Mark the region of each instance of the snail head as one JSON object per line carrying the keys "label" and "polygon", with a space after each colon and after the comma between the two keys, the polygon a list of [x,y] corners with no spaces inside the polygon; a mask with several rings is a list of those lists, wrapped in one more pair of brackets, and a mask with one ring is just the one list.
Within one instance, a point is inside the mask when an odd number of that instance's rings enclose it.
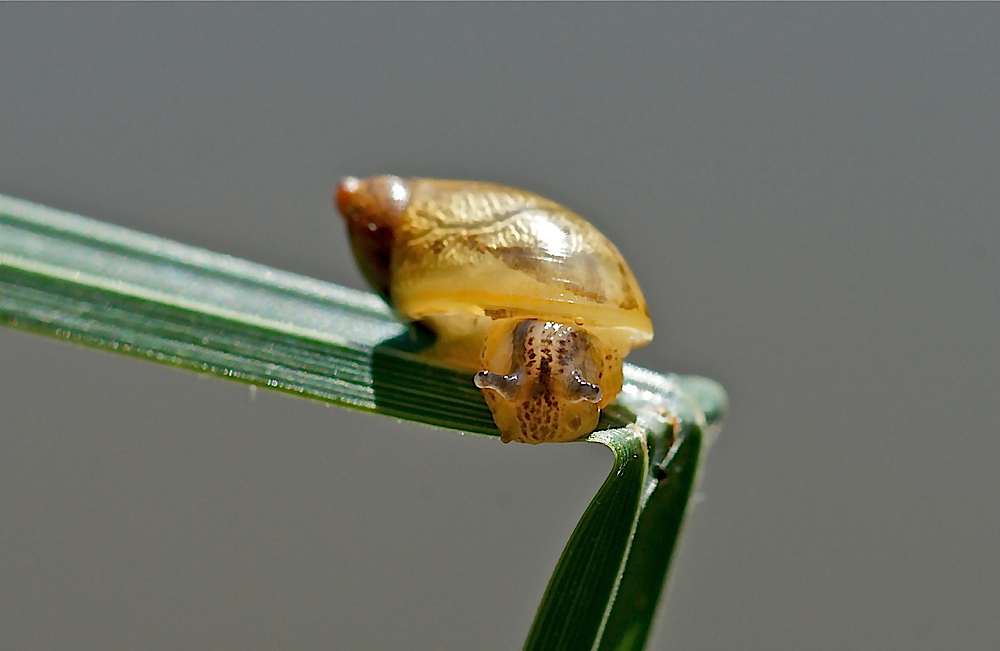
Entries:
{"label": "snail head", "polygon": [[[591,377],[598,383],[599,366],[595,364],[591,339],[583,329],[559,323],[524,319],[511,329],[501,327],[498,332],[512,338],[509,346],[497,346],[498,354],[484,356],[488,370],[482,370],[474,377],[475,385],[482,390],[498,424],[504,442],[513,441],[532,443],[573,440],[592,431],[597,423],[604,392],[598,384],[586,378]],[[490,351],[489,335],[484,351]]]}

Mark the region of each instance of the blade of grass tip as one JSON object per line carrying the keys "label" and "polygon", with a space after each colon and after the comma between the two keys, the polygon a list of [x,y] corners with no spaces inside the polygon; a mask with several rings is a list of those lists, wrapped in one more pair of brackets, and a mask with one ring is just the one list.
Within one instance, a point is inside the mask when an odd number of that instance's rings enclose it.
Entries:
{"label": "blade of grass tip", "polygon": [[615,465],[582,517],[566,546],[546,590],[524,648],[530,651],[557,649],[590,649],[598,635],[601,624],[617,583],[621,561],[626,555],[648,461],[643,434],[631,428],[602,431],[591,439],[608,445],[615,453]]}
{"label": "blade of grass tip", "polygon": [[651,464],[633,535],[622,576],[597,647],[601,651],[638,651],[643,649],[650,632],[659,600],[695,484],[702,450],[702,435],[696,427],[684,436],[663,464]]}
{"label": "blade of grass tip", "polygon": [[617,405],[635,415],[635,422],[632,426],[595,433],[589,439],[607,444],[616,454],[616,465],[587,510],[567,544],[543,598],[524,648],[533,651],[556,649],[642,649],[646,641],[695,482],[704,447],[703,431],[717,432],[727,409],[726,395],[719,384],[706,379],[663,376],[633,367],[625,369],[629,381]]}

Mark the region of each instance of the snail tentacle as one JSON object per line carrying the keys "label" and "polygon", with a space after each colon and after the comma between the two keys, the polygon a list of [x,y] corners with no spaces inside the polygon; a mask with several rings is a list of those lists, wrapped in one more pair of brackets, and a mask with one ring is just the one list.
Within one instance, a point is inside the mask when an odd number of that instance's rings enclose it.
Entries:
{"label": "snail tentacle", "polygon": [[487,370],[481,370],[475,375],[474,380],[475,385],[480,389],[492,389],[509,401],[513,401],[516,397],[521,381],[517,373],[510,375],[503,375],[491,372]]}
{"label": "snail tentacle", "polygon": [[580,374],[579,370],[575,369],[572,373],[570,381],[568,383],[567,397],[571,400],[591,402],[595,404],[600,403],[603,397],[602,389],[598,386],[585,380]]}

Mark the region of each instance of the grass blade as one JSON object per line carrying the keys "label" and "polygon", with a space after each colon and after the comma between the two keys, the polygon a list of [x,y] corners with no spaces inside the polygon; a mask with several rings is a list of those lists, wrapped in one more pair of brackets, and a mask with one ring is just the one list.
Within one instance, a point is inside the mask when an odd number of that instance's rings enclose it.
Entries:
{"label": "grass blade", "polygon": [[[431,339],[423,330],[401,324],[379,298],[368,294],[0,195],[0,324],[315,399],[464,432],[498,436],[489,411],[467,374],[431,364],[418,353]],[[703,378],[663,375],[626,364],[626,384],[618,400],[603,412],[600,427],[589,438],[615,450],[615,465],[572,536],[555,571],[525,646],[530,649],[639,649],[644,645],[707,440],[716,434],[726,410],[726,395],[719,385]]]}
{"label": "grass blade", "polygon": [[[635,421],[626,427],[596,432],[591,438],[603,442],[615,452],[616,464],[569,539],[547,589],[524,649],[535,651],[563,649],[638,650],[644,647],[699,470],[705,446],[718,432],[728,404],[720,385],[704,378],[655,375],[642,369],[632,369],[637,385],[627,386],[617,402],[619,409],[633,413]],[[656,390],[638,389],[639,384]]]}

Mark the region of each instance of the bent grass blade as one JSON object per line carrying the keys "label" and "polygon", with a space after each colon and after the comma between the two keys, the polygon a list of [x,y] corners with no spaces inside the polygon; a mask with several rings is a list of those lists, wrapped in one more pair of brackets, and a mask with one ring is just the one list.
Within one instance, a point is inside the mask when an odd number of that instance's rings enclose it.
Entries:
{"label": "bent grass blade", "polygon": [[[354,408],[469,433],[498,436],[488,409],[468,375],[428,363],[415,352],[428,342],[426,334],[400,323],[377,296],[0,195],[0,324],[14,328]],[[585,513],[565,549],[546,592],[525,646],[529,649],[640,649],[645,642],[707,442],[717,434],[728,404],[721,386],[704,378],[664,375],[626,364],[624,391],[602,416],[602,424],[587,440],[602,443],[616,452],[615,466]]]}

